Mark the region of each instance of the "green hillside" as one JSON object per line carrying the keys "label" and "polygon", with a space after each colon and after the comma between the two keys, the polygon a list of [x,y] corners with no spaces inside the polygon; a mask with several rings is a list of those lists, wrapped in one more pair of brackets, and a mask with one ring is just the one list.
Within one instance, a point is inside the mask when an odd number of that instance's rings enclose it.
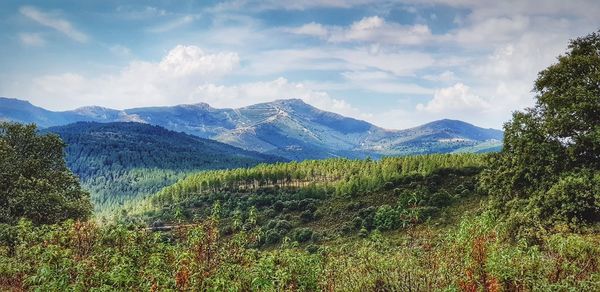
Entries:
{"label": "green hillside", "polygon": [[[262,235],[261,244],[278,244],[286,237],[303,242],[317,242],[342,236],[350,236],[375,230],[392,230],[426,221],[430,217],[439,215],[440,210],[464,199],[476,197],[476,177],[484,163],[484,156],[472,154],[456,155],[433,155],[383,159],[378,161],[338,159],[260,165],[255,168],[204,172],[190,176],[162,190],[145,202],[136,205],[131,212],[135,215],[128,220],[141,219],[148,224],[157,223],[169,225],[205,220],[214,215],[214,208],[218,208],[222,232],[228,234],[242,230],[259,230]],[[245,224],[249,217],[254,217],[252,225]]]}
{"label": "green hillside", "polygon": [[244,150],[214,141],[172,131],[156,126],[137,123],[126,122],[109,123],[80,122],[64,126],[54,127],[42,130],[42,133],[57,133],[67,145],[66,150],[67,165],[81,180],[83,187],[90,191],[97,210],[118,207],[128,201],[152,194],[184,177],[188,173],[208,169],[216,169],[246,167],[260,163],[280,161],[281,158]]}

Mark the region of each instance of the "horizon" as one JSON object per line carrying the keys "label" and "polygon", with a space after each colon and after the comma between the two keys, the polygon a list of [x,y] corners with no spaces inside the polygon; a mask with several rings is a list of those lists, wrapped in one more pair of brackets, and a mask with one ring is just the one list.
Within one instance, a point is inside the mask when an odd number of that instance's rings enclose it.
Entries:
{"label": "horizon", "polygon": [[317,108],[368,122],[385,129],[404,129],[441,119],[461,120],[481,127],[500,129],[512,112],[534,105],[533,83],[539,71],[551,64],[567,49],[568,41],[599,29],[600,2],[582,0],[576,3],[523,1],[497,3],[493,1],[336,1],[243,1],[237,0],[205,3],[152,1],[141,4],[121,4],[113,2],[29,1],[25,2],[9,1],[0,4],[3,25],[0,29],[0,37],[5,45],[1,49],[0,96],[20,99],[53,111],[89,106],[98,106],[115,109],[206,103],[215,108],[236,108],[281,99],[298,98]]}
{"label": "horizon", "polygon": [[[387,128],[376,125],[368,121],[358,118],[347,116],[319,108],[301,99],[297,98],[279,99],[271,101],[258,103],[241,107],[214,107],[207,103],[203,102],[192,104],[184,104],[162,105],[146,107],[136,107],[121,109],[99,106],[97,105],[83,106],[57,111],[47,109],[34,104],[27,100],[17,98],[0,96],[0,100],[5,99],[15,100],[21,102],[26,102],[31,106],[40,108],[54,112],[73,112],[81,109],[94,108],[98,108],[108,110],[123,111],[147,108],[168,108],[182,106],[190,106],[205,105],[212,109],[221,110],[236,110],[261,104],[271,104],[276,102],[291,101],[299,101],[318,110],[331,113],[337,114],[345,118],[349,118],[364,122],[370,123],[372,125],[387,131],[401,131],[419,127],[438,122],[448,121],[464,123],[480,128],[492,130],[503,131],[503,127],[497,128],[489,127],[485,127],[458,119],[445,118],[443,117],[438,119],[427,121],[417,125],[405,128]],[[108,124],[115,123],[138,123],[156,126],[163,128],[163,127],[153,124],[143,122],[131,121],[100,122],[88,121],[77,121],[76,123],[104,123]],[[67,125],[55,126],[52,127],[58,127],[65,126],[71,124],[66,124]]]}

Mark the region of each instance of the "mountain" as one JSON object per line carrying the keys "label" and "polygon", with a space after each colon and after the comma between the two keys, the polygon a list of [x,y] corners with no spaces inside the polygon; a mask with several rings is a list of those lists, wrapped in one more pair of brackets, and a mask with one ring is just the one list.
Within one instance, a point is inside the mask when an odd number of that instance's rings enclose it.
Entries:
{"label": "mountain", "polygon": [[283,157],[294,160],[315,159],[334,157],[364,158],[368,156],[399,155],[433,153],[482,151],[498,149],[501,145],[502,131],[482,128],[460,121],[452,120],[440,120],[410,129],[400,130],[387,130],[363,121],[320,110],[297,99],[280,100],[234,109],[216,109],[204,103],[163,107],[150,107],[116,110],[99,107],[85,107],[70,111],[58,112],[49,111],[32,105],[27,102],[14,99],[0,98],[0,119],[32,123],[36,123],[42,127],[61,125],[78,121],[112,122],[119,121],[132,121],[162,126],[167,129],[183,132],[200,137],[212,139],[244,149]]}
{"label": "mountain", "polygon": [[[485,149],[497,149],[501,146],[501,142],[503,138],[503,132],[499,130],[481,128],[465,122],[456,120],[443,119],[412,128],[404,130],[395,131],[386,135],[381,139],[373,141],[364,147],[368,149],[379,150],[380,153],[392,155],[405,154],[424,154],[437,153],[460,152],[485,152]],[[479,146],[479,148],[473,148]]]}
{"label": "mountain", "polygon": [[29,102],[17,99],[0,97],[0,120],[13,121],[23,123],[34,123],[43,128],[54,126],[63,125],[81,121],[111,122],[114,121],[133,121],[142,122],[133,115],[129,115],[122,111],[96,106],[83,107],[69,111],[50,111],[33,105]]}
{"label": "mountain", "polygon": [[263,163],[268,163],[286,160],[281,158],[237,148],[223,143],[165,129],[159,126],[130,122],[99,123],[95,122],[78,122],[72,124],[47,128],[40,132],[58,134],[66,144],[66,158],[68,167],[79,176],[84,186],[91,191],[93,199],[99,209],[145,195],[151,194],[183,177],[188,173],[203,170],[248,167]]}

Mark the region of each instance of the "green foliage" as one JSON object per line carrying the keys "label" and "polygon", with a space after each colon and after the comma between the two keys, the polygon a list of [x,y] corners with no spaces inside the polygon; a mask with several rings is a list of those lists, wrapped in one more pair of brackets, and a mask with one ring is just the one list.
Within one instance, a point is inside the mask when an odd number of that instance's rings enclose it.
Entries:
{"label": "green foliage", "polygon": [[21,218],[27,218],[37,224],[44,224],[61,222],[69,218],[87,218],[91,213],[91,206],[88,193],[82,190],[77,179],[65,165],[63,149],[64,145],[60,138],[55,135],[38,135],[35,125],[23,125],[11,123],[0,123],[0,223],[6,223],[13,224]]}
{"label": "green foliage", "polygon": [[380,230],[389,230],[394,229],[399,226],[400,219],[400,215],[398,211],[388,205],[383,205],[378,208],[375,214],[374,219],[375,223],[375,227]]}
{"label": "green foliage", "polygon": [[541,217],[550,219],[555,222],[566,221],[571,220],[572,223],[580,223],[573,220],[581,220],[584,222],[589,222],[600,221],[600,172],[580,171],[565,173],[560,177],[556,183],[552,185],[543,198],[537,198],[544,200],[536,204],[541,206],[540,210],[547,213],[540,214]]}
{"label": "green foliage", "polygon": [[[144,222],[148,225],[158,221],[170,225],[212,218],[210,211],[217,201],[221,205],[220,229],[228,235],[238,230],[260,231],[261,238],[256,245],[273,245],[285,242],[285,238],[302,243],[309,241],[296,235],[309,228],[318,234],[311,242],[347,236],[356,236],[363,227],[369,232],[374,229],[389,230],[404,228],[420,223],[437,214],[439,209],[476,194],[475,183],[485,157],[481,155],[460,154],[456,155],[431,155],[383,159],[379,161],[336,159],[263,165],[248,169],[241,169],[201,172],[164,189],[156,196],[126,213],[121,220],[125,222]],[[357,191],[351,198],[343,191],[350,182]],[[388,206],[389,210],[384,207],[378,212],[379,206]],[[251,221],[250,213],[254,214]]]}
{"label": "green foliage", "polygon": [[535,107],[514,114],[512,120],[505,125],[505,137],[503,151],[499,154],[491,156],[490,165],[481,177],[481,185],[493,198],[492,205],[505,219],[513,222],[515,228],[529,228],[535,224],[550,225],[570,222],[577,226],[581,223],[600,222],[600,211],[598,198],[597,179],[600,169],[600,80],[600,31],[571,41],[568,52],[558,58],[558,62],[541,72],[535,84],[538,99]]}
{"label": "green foliage", "polygon": [[[213,221],[180,228],[170,234],[155,232],[134,226],[114,225],[99,226],[93,223],[68,221],[57,225],[36,226],[23,219],[15,227],[15,249],[11,254],[5,244],[0,244],[0,290],[152,290],[215,291],[228,290],[281,291],[407,291],[456,290],[469,291],[542,290],[597,291],[600,287],[600,240],[595,236],[567,233],[544,236],[539,245],[532,246],[522,242],[513,245],[505,243],[503,230],[491,212],[473,217],[468,215],[458,225],[431,235],[426,232],[419,235],[419,241],[414,241],[414,234],[404,236],[396,243],[376,231],[370,234],[364,229],[364,239],[323,247],[307,245],[308,252],[291,246],[268,250],[258,250],[250,247],[258,234],[241,232],[226,238],[222,237]],[[310,242],[314,236],[310,229],[299,229],[291,233],[293,240]],[[286,223],[272,222],[274,226]]]}
{"label": "green foliage", "polygon": [[131,200],[142,199],[183,178],[189,173],[209,169],[217,169],[253,166],[262,162],[272,162],[282,160],[275,157],[241,149],[222,143],[168,130],[157,126],[137,123],[107,123],[79,122],[73,124],[42,130],[46,133],[56,133],[65,141],[67,166],[80,177],[83,186],[91,192],[96,211],[113,211]]}
{"label": "green foliage", "polygon": [[[197,199],[199,197],[216,193],[232,192],[249,193],[267,189],[287,189],[296,190],[303,198],[323,199],[333,193],[338,196],[359,195],[383,190],[384,182],[397,183],[412,175],[426,175],[444,168],[461,169],[478,168],[483,165],[484,159],[483,155],[469,154],[436,154],[431,155],[404,157],[395,157],[385,158],[377,161],[369,160],[331,159],[326,160],[268,164],[262,164],[256,167],[227,170],[206,171],[191,175],[185,179],[162,190],[151,199],[152,204],[158,207]],[[277,205],[274,210],[278,210],[283,206]]]}

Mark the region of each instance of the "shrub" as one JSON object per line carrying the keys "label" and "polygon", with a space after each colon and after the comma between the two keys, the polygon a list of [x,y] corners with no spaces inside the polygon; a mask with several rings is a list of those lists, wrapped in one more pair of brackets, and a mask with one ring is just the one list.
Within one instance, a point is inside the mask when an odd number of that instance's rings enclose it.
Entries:
{"label": "shrub", "polygon": [[590,171],[577,171],[579,172],[568,173],[562,176],[547,192],[544,196],[540,196],[538,203],[541,206],[540,211],[540,217],[548,219],[553,222],[589,222],[600,221],[600,171],[596,174]]}
{"label": "shrub", "polygon": [[276,229],[270,229],[265,233],[264,238],[266,244],[273,244],[277,243],[281,240],[282,236]]}
{"label": "shrub", "polygon": [[399,212],[395,209],[388,205],[384,205],[379,207],[376,212],[374,217],[375,227],[380,230],[391,230],[397,228],[399,224],[400,220],[400,216]]}
{"label": "shrub", "polygon": [[311,240],[313,233],[312,229],[306,228],[298,228],[293,231],[291,236],[292,240],[299,241],[297,242],[303,243],[308,241]]}
{"label": "shrub", "polygon": [[306,223],[306,222],[310,222],[310,221],[314,220],[314,213],[310,210],[304,210],[300,215],[301,220]]}

